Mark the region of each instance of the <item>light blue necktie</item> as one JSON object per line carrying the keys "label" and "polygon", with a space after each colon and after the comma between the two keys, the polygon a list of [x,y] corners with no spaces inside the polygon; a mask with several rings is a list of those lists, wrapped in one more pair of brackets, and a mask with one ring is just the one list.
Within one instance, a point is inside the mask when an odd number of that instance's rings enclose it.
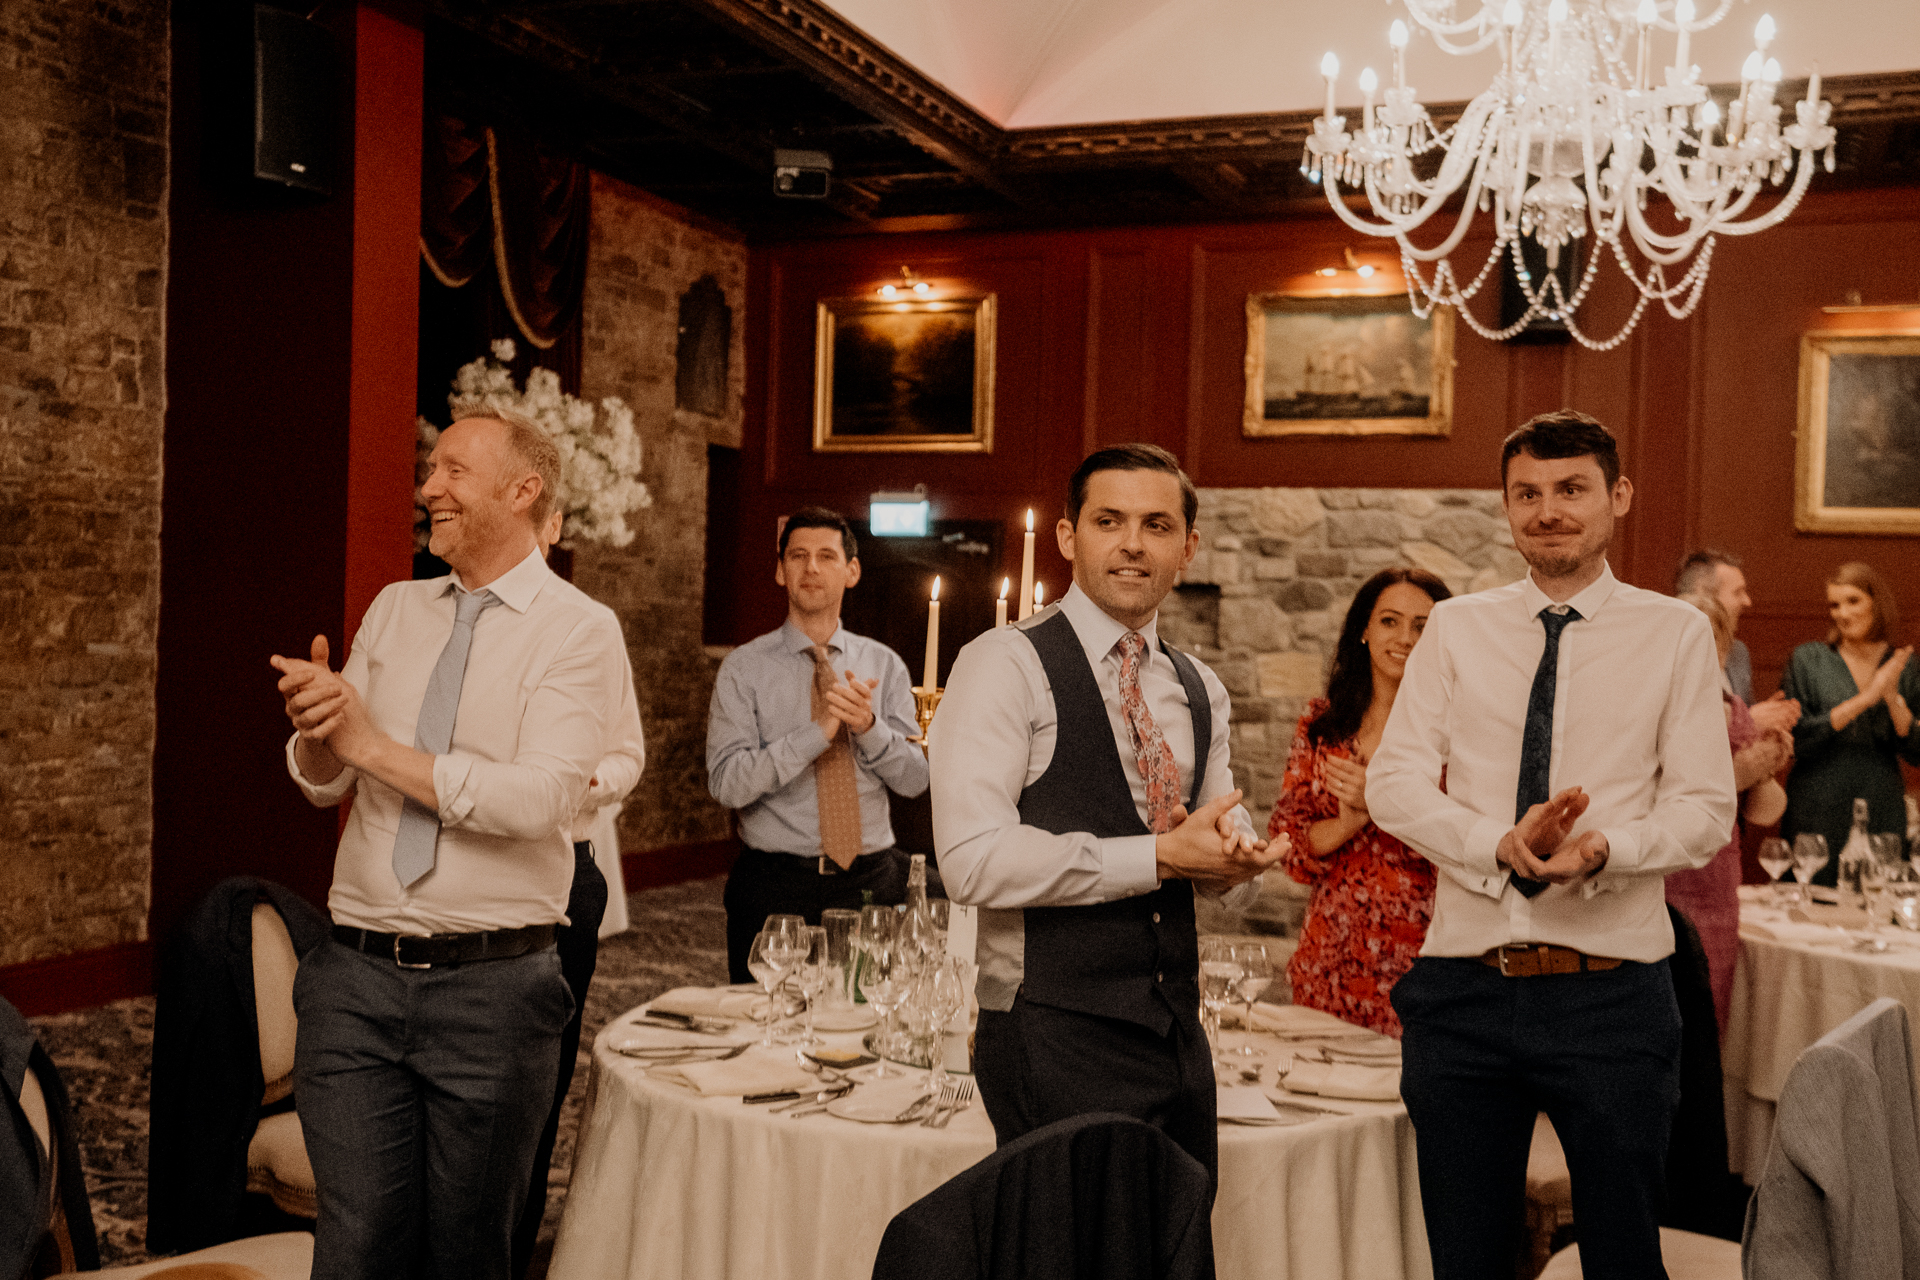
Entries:
{"label": "light blue necktie", "polygon": [[[490,590],[472,594],[456,589],[456,616],[452,631],[432,673],[417,720],[415,748],[436,756],[449,751],[476,619],[482,611],[502,602]],[[440,824],[436,812],[409,796],[400,817],[393,854],[393,868],[401,887],[409,887],[433,870]]]}

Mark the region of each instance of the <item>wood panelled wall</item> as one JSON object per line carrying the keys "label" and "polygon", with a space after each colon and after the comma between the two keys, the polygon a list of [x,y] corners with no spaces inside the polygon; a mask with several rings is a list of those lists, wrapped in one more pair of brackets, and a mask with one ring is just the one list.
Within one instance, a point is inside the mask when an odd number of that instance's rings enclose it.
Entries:
{"label": "wood panelled wall", "polygon": [[[1823,313],[1856,289],[1868,302],[1920,298],[1920,201],[1911,189],[1810,197],[1782,228],[1718,243],[1705,301],[1688,321],[1674,321],[1654,306],[1631,339],[1612,351],[1492,343],[1458,328],[1454,431],[1446,440],[1246,440],[1240,434],[1248,293],[1324,286],[1319,268],[1343,265],[1345,249],[1382,269],[1372,284],[1398,279],[1395,255],[1329,219],[1252,224],[1031,232],[933,232],[782,243],[757,247],[751,261],[746,435],[740,463],[710,509],[738,522],[724,546],[732,590],[709,593],[708,640],[734,644],[779,624],[785,600],[770,578],[776,517],[805,503],[823,502],[861,518],[871,492],[927,484],[937,517],[1006,521],[1007,573],[1018,574],[1019,522],[1030,504],[1045,528],[1058,516],[1068,474],[1089,448],[1146,439],[1175,450],[1200,486],[1481,487],[1496,485],[1498,444],[1506,432],[1532,414],[1564,405],[1592,412],[1616,431],[1638,496],[1616,544],[1615,568],[1627,580],[1663,591],[1687,547],[1710,542],[1745,557],[1756,606],[1744,626],[1762,692],[1771,688],[1792,644],[1824,634],[1821,585],[1830,567],[1854,557],[1876,562],[1920,608],[1920,539],[1795,534],[1792,521],[1798,346],[1803,331],[1890,319]],[[995,450],[991,455],[817,454],[810,448],[816,300],[870,292],[904,266],[946,290],[999,295]],[[1630,293],[1608,264],[1587,316],[1594,331],[1608,333],[1626,313]],[[1043,535],[1038,569],[1054,597],[1068,584],[1066,567]],[[1920,310],[1897,318],[1920,327]]]}

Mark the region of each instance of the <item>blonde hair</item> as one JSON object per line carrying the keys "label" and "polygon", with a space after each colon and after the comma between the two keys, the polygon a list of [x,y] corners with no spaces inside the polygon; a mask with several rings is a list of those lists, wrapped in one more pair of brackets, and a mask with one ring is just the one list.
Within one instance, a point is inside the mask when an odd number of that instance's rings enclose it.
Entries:
{"label": "blonde hair", "polygon": [[[1874,624],[1868,640],[1893,642],[1900,633],[1900,620],[1897,602],[1891,587],[1880,573],[1869,564],[1858,561],[1843,563],[1828,578],[1827,585],[1851,586],[1865,593],[1874,605]],[[1832,626],[1826,639],[1829,645],[1838,644],[1841,638],[1838,627]]]}
{"label": "blonde hair", "polygon": [[[483,401],[462,401],[453,406],[454,420],[475,419],[497,421],[507,429],[506,443],[511,459],[537,475],[541,481],[541,490],[527,514],[537,534],[543,533],[550,514],[561,504],[561,457],[558,449],[549,436],[531,419],[515,411],[495,409]],[[510,472],[502,476],[502,485],[517,481],[520,475]]]}
{"label": "blonde hair", "polygon": [[1730,652],[1734,636],[1731,619],[1727,611],[1714,596],[1702,591],[1691,591],[1679,594],[1678,599],[1697,608],[1708,617],[1721,663],[1723,666]]}

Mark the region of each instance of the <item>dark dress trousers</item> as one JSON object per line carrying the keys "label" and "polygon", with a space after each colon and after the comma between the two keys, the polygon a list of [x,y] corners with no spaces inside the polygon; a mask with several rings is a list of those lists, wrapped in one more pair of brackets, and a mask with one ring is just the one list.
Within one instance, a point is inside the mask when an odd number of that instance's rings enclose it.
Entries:
{"label": "dark dress trousers", "polygon": [[[1145,895],[1085,906],[1027,908],[1024,912],[1024,983],[1010,1011],[981,1010],[976,1036],[976,1079],[1000,1143],[1067,1117],[1099,1110],[1130,1115],[1163,1129],[1213,1176],[1217,1175],[1216,1105],[1211,1056],[1198,1020],[1197,947],[1192,886],[1176,879]],[[1085,832],[1102,839],[1151,834],[1137,810],[1098,684],[1069,619],[1061,614],[1023,632],[1039,654],[1055,703],[1058,728],[1055,751],[1046,771],[1021,793],[1017,807],[1024,824],[1058,834]],[[1189,697],[1195,754],[1189,809],[1198,807],[1212,731],[1208,694],[1191,659],[1162,643]]]}

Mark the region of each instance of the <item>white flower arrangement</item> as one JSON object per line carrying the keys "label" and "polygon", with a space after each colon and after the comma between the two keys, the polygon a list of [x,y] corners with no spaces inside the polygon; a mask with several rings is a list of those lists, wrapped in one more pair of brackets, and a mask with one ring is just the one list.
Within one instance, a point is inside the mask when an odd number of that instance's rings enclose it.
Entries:
{"label": "white flower arrangement", "polygon": [[[492,343],[492,359],[482,357],[458,369],[448,403],[456,412],[475,408],[518,413],[544,429],[561,454],[560,510],[564,513],[560,545],[571,550],[577,538],[625,548],[636,536],[626,522],[627,513],[651,506],[652,496],[639,478],[643,447],[635,429],[633,411],[618,397],[603,398],[598,408],[561,390],[557,373],[540,367],[530,371],[524,390],[516,387],[507,365],[517,350],[511,338]],[[427,457],[442,430],[424,418],[417,419],[418,482],[424,482]],[[429,527],[417,484],[415,538],[417,549],[426,549]]]}

